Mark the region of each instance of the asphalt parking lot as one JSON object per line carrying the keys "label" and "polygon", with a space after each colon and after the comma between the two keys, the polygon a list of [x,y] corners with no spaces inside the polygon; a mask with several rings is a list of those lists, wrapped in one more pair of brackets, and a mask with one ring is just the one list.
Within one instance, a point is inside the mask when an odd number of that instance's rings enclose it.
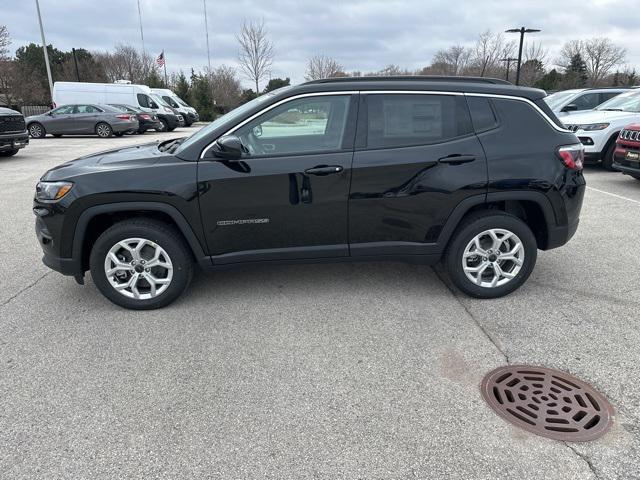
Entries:
{"label": "asphalt parking lot", "polygon": [[[440,269],[394,263],[365,263],[251,268],[197,276],[189,293],[166,309],[148,312],[125,311],[102,298],[89,279],[84,287],[43,267],[30,207],[35,183],[45,170],[71,158],[117,146],[182,136],[194,128],[170,133],[108,139],[70,138],[35,140],[15,157],[0,160],[0,469],[0,478],[234,478],[402,479],[425,478],[498,479],[550,478],[577,479],[640,479],[640,317],[638,240],[640,236],[640,181],[593,167],[586,169],[588,189],[578,234],[566,247],[539,254],[537,266],[526,285],[508,298],[488,301],[472,300],[452,290]],[[614,428],[597,442],[567,444],[534,436],[507,424],[486,406],[477,387],[485,373],[506,363],[536,365],[562,369],[592,384],[609,398],[617,412]]]}

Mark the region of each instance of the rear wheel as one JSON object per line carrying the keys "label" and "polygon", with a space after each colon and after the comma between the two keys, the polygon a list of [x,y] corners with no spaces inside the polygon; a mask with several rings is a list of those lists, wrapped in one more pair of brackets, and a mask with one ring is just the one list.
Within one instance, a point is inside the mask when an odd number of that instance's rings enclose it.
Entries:
{"label": "rear wheel", "polygon": [[189,249],[180,234],[172,227],[162,222],[148,219],[135,219],[117,223],[105,231],[96,241],[91,251],[90,258],[91,275],[97,287],[110,301],[125,308],[136,309],[154,309],[164,307],[180,296],[187,288],[193,275],[193,261]]}
{"label": "rear wheel", "polygon": [[19,150],[17,149],[14,149],[10,150],[0,151],[0,157],[10,157],[18,153]]}
{"label": "rear wheel", "polygon": [[616,144],[613,140],[606,150],[602,158],[602,164],[603,168],[609,171],[613,171],[614,155]]}
{"label": "rear wheel", "polygon": [[60,134],[54,134],[52,135],[56,138],[60,138],[64,135]]}
{"label": "rear wheel", "polygon": [[516,290],[525,282],[534,268],[537,256],[537,245],[535,237],[527,225],[518,218],[504,213],[482,212],[467,218],[458,229],[448,249],[445,259],[446,266],[453,283],[461,290],[471,296],[479,298],[494,298],[506,295]]}
{"label": "rear wheel", "polygon": [[122,137],[124,134],[124,132],[117,132],[113,134],[117,137]]}
{"label": "rear wheel", "polygon": [[108,124],[104,122],[101,122],[96,125],[95,131],[98,136],[102,138],[108,138],[112,136],[113,132],[112,127]]}
{"label": "rear wheel", "polygon": [[36,122],[29,125],[29,133],[32,138],[37,139],[43,138],[46,136],[46,132],[44,127],[39,123]]}

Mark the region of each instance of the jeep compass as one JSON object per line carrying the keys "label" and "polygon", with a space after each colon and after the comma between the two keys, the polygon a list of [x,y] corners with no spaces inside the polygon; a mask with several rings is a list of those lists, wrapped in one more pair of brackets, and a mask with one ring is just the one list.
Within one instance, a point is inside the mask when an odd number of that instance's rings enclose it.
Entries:
{"label": "jeep compass", "polygon": [[222,269],[240,265],[327,261],[392,260],[428,264],[443,261],[454,284],[465,293],[478,298],[495,298],[511,293],[525,282],[535,265],[537,252],[565,245],[577,229],[585,187],[582,169],[584,148],[573,133],[565,129],[544,102],[545,92],[484,78],[416,77],[384,78],[369,77],[322,80],[273,91],[239,107],[189,137],[95,154],[70,161],[46,172],[37,185],[34,202],[37,236],[42,248],[44,264],[83,283],[85,271],[90,271],[95,285],[111,301],[126,308],[149,309],[165,306],[181,295],[190,283],[196,264],[206,269]]}

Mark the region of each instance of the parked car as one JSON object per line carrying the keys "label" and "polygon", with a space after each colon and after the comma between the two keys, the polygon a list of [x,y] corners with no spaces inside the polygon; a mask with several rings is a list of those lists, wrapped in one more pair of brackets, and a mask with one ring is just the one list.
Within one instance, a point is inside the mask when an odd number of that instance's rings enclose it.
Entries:
{"label": "parked car", "polygon": [[34,202],[36,229],[46,265],[81,282],[89,269],[95,284],[110,301],[127,308],[150,309],[167,305],[184,293],[192,277],[195,261],[204,268],[219,269],[256,263],[388,259],[431,264],[443,259],[455,285],[471,296],[490,299],[511,293],[524,283],[534,267],[538,249],[547,250],[566,244],[577,230],[585,186],[582,165],[584,147],[572,132],[565,129],[544,102],[545,91],[508,85],[499,80],[446,77],[385,77],[322,80],[276,90],[241,106],[187,138],[127,148],[70,161],[45,173],[37,186]]}
{"label": "parked car", "polygon": [[620,133],[616,142],[616,148],[614,152],[614,159],[613,168],[640,181],[640,123],[626,125]]}
{"label": "parked car", "polygon": [[153,129],[155,130],[162,129],[162,124],[155,113],[147,113],[135,107],[128,105],[114,104],[110,104],[110,106],[123,112],[135,115],[138,121],[139,125],[137,132],[140,134],[144,134],[148,130]]}
{"label": "parked car", "polygon": [[617,87],[605,88],[593,88],[573,89],[556,92],[546,97],[545,100],[552,110],[558,117],[562,117],[594,109],[599,105],[620,94],[629,91],[631,88]]}
{"label": "parked car", "polygon": [[199,116],[196,110],[190,106],[170,89],[164,89],[152,88],[152,92],[158,95],[169,105],[180,113],[184,118],[185,126],[190,127],[194,122],[199,121]]}
{"label": "parked car", "polygon": [[7,108],[0,107],[0,157],[8,157],[17,154],[19,150],[27,146],[29,142],[29,140],[24,117],[20,112]]}
{"label": "parked car", "polygon": [[576,134],[585,147],[585,159],[590,162],[601,162],[605,169],[613,170],[615,143],[619,133],[626,124],[640,121],[640,90],[635,89],[619,95],[606,102],[589,112],[573,115],[566,121],[567,127]]}
{"label": "parked car", "polygon": [[107,138],[113,135],[120,136],[126,133],[138,131],[139,125],[135,116],[106,105],[80,104],[78,105],[65,105],[40,115],[31,116],[26,119],[28,131],[32,138],[44,138],[48,133],[58,138],[64,134],[77,135],[96,135],[103,138]]}
{"label": "parked car", "polygon": [[56,106],[70,104],[86,103],[97,104],[121,104],[130,105],[140,109],[147,113],[157,115],[162,124],[158,131],[172,131],[179,126],[180,120],[171,107],[153,93],[148,86],[128,83],[96,83],[74,82],[54,82],[54,100]]}

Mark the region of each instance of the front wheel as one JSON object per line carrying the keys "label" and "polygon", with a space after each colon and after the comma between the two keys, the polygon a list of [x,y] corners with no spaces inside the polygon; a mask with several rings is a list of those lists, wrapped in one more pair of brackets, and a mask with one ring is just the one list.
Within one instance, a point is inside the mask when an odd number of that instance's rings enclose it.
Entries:
{"label": "front wheel", "polygon": [[616,144],[614,140],[606,150],[602,159],[602,165],[604,169],[610,171],[614,171],[613,167]]}
{"label": "front wheel", "polygon": [[537,242],[529,227],[519,218],[504,213],[485,212],[470,216],[458,229],[448,249],[445,259],[446,266],[452,281],[461,290],[471,296],[479,298],[496,298],[510,294],[525,282],[534,268],[537,256]]}
{"label": "front wheel", "polygon": [[169,125],[167,121],[163,119],[160,119],[160,124],[159,128],[156,128],[156,131],[159,132],[165,132],[169,131]]}
{"label": "front wheel", "polygon": [[179,232],[165,223],[149,219],[135,219],[120,222],[107,229],[95,242],[90,255],[90,270],[94,282],[103,295],[116,304],[125,308],[142,310],[160,308],[169,304],[179,297],[187,288],[193,275],[193,262],[191,254]]}
{"label": "front wheel", "polygon": [[17,154],[19,150],[17,149],[14,149],[10,150],[0,151],[0,157],[9,157],[13,156]]}
{"label": "front wheel", "polygon": [[45,137],[46,133],[45,128],[39,123],[35,122],[31,124],[30,124],[28,128],[30,136],[35,139],[40,139]]}

